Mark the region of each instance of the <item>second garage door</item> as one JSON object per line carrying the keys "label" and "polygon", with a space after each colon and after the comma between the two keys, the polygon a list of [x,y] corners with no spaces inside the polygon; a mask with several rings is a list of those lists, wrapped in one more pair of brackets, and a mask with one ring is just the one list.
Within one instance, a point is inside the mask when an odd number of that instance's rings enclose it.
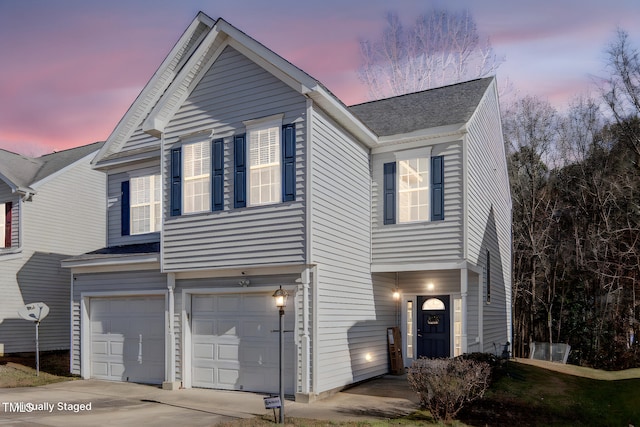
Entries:
{"label": "second garage door", "polygon": [[[192,295],[192,384],[196,387],[274,393],[278,392],[279,336],[279,316],[270,293],[258,294],[208,295]],[[294,362],[293,333],[294,316],[290,308],[285,317],[285,346],[284,370],[285,374],[285,391],[289,394],[293,393]]]}

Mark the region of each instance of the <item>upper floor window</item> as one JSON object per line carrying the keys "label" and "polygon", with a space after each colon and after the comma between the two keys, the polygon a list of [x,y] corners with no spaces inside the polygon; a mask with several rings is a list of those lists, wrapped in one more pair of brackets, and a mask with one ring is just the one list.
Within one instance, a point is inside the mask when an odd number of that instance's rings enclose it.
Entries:
{"label": "upper floor window", "polygon": [[10,248],[12,245],[12,202],[7,202],[3,203],[0,203],[0,248]]}
{"label": "upper floor window", "polygon": [[211,202],[210,184],[211,168],[211,145],[209,141],[193,143],[183,145],[183,213],[192,213],[206,211],[210,210]]}
{"label": "upper floor window", "polygon": [[434,156],[422,155],[412,156],[410,151],[409,155],[405,154],[395,162],[385,163],[383,167],[383,224],[405,223],[419,221],[432,221],[444,219],[444,179],[443,156]]}
{"label": "upper floor window", "polygon": [[402,160],[398,162],[398,182],[399,186],[398,193],[399,198],[398,209],[398,217],[399,223],[417,221],[424,221],[428,220],[428,192],[429,188],[428,173],[428,158],[415,158],[408,160]]}
{"label": "upper floor window", "polygon": [[260,205],[274,203],[279,203],[281,200],[281,168],[280,159],[281,155],[280,142],[280,128],[279,124],[271,123],[266,124],[255,128],[248,129],[249,151],[249,205]]}
{"label": "upper floor window", "polygon": [[130,180],[130,224],[131,234],[141,234],[160,231],[161,213],[160,215],[161,197],[161,179],[160,175],[150,175],[146,176],[135,177]]}

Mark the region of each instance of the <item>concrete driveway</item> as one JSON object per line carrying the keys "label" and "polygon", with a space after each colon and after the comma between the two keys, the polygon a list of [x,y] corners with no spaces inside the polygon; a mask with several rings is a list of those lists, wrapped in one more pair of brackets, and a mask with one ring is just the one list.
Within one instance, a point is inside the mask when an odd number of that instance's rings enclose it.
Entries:
{"label": "concrete driveway", "polygon": [[[173,426],[177,425],[194,426],[209,426],[242,418],[251,418],[273,412],[264,408],[263,395],[254,393],[197,389],[166,391],[153,386],[93,380],[78,380],[30,388],[0,389],[0,426],[58,426],[63,427],[86,426]],[[397,417],[411,412],[418,408],[418,400],[409,389],[405,377],[386,376],[359,385],[324,399],[308,404],[287,401],[285,405],[285,416],[330,420],[353,420]]]}

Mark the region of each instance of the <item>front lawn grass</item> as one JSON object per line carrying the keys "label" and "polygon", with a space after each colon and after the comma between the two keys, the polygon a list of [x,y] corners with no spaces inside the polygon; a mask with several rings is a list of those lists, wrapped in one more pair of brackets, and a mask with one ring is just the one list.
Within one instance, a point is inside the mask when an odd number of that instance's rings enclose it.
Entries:
{"label": "front lawn grass", "polygon": [[485,425],[504,426],[508,425],[531,426],[551,425],[556,426],[617,426],[640,425],[640,379],[632,379],[612,381],[596,380],[555,372],[529,365],[509,362],[506,368],[499,372],[496,380],[483,399],[471,405],[460,414],[460,419],[470,425]]}

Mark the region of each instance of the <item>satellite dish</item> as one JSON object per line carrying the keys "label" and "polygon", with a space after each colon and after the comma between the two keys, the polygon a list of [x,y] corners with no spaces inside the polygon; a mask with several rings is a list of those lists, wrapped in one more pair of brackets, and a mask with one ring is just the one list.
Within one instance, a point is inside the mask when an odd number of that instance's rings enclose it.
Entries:
{"label": "satellite dish", "polygon": [[22,318],[29,321],[39,322],[43,320],[47,316],[49,312],[49,307],[45,303],[41,302],[31,303],[26,305],[19,310],[18,311],[18,315]]}

